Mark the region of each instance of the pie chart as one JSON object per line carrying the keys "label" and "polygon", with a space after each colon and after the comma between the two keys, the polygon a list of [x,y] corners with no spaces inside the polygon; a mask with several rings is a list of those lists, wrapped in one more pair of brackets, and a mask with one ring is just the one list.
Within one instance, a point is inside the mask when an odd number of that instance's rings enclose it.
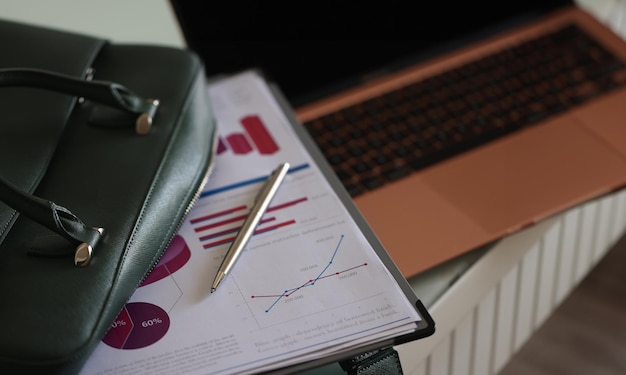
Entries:
{"label": "pie chart", "polygon": [[172,274],[184,266],[191,257],[191,253],[188,246],[182,236],[176,235],[164,253],[162,257],[155,267],[139,286],[145,286],[162,279]]}
{"label": "pie chart", "polygon": [[141,302],[133,302],[127,304],[117,317],[102,341],[106,344],[114,348],[121,349],[137,349],[146,347],[155,343],[161,339],[168,331],[170,324],[170,319],[166,312],[161,308],[153,304]]}

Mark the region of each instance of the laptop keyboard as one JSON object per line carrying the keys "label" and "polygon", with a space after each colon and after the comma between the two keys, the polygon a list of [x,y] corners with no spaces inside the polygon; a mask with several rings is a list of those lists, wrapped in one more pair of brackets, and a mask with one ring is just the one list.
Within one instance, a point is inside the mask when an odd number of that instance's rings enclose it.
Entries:
{"label": "laptop keyboard", "polygon": [[576,26],[570,25],[554,32],[383,95],[307,122],[306,127],[352,197],[380,187],[387,183],[404,178],[417,171],[536,123],[626,84],[626,65]]}

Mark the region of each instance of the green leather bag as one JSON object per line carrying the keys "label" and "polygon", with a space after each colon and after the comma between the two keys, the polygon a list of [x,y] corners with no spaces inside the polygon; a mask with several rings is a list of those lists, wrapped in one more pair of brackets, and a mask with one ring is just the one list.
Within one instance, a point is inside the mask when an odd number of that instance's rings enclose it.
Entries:
{"label": "green leather bag", "polygon": [[166,249],[208,178],[214,159],[216,129],[207,100],[203,64],[194,54],[186,50],[154,46],[113,44],[98,38],[0,20],[0,326],[0,374],[77,374],[97,343],[101,340],[126,302]]}

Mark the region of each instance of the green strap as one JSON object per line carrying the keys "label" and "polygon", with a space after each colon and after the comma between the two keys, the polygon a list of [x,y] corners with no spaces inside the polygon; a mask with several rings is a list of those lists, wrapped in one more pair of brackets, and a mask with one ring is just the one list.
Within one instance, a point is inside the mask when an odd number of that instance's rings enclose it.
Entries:
{"label": "green strap", "polygon": [[90,81],[45,70],[25,68],[9,68],[5,69],[0,69],[0,87],[10,87],[15,86],[36,88],[58,92],[74,96],[87,98],[99,103],[105,104],[127,112],[136,114],[149,113],[154,110],[152,102],[144,99],[133,93],[125,87],[116,83],[104,81]]}
{"label": "green strap", "polygon": [[396,350],[391,347],[373,351],[356,356],[351,359],[339,363],[345,372],[346,371],[348,375],[402,375],[403,373],[399,356]]}
{"label": "green strap", "polygon": [[[105,81],[85,80],[75,77],[45,70],[25,68],[9,68],[0,70],[0,87],[28,87],[53,91],[86,99],[105,105],[105,108],[97,107],[89,121],[93,125],[112,127],[126,126],[134,124],[137,134],[145,135],[149,132],[159,104],[159,100],[140,97],[121,84]],[[37,103],[31,103],[35,109]]]}

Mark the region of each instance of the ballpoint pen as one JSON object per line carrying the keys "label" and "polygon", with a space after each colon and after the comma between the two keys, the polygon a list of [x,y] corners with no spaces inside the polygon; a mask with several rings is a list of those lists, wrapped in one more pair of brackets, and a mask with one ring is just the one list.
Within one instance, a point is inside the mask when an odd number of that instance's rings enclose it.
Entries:
{"label": "ballpoint pen", "polygon": [[287,173],[290,166],[289,163],[283,163],[276,169],[272,173],[263,187],[259,192],[254,202],[251,210],[228,250],[218,270],[212,285],[211,292],[212,294],[226,275],[228,274],[252,236],[261,218],[267,209],[270,203]]}

